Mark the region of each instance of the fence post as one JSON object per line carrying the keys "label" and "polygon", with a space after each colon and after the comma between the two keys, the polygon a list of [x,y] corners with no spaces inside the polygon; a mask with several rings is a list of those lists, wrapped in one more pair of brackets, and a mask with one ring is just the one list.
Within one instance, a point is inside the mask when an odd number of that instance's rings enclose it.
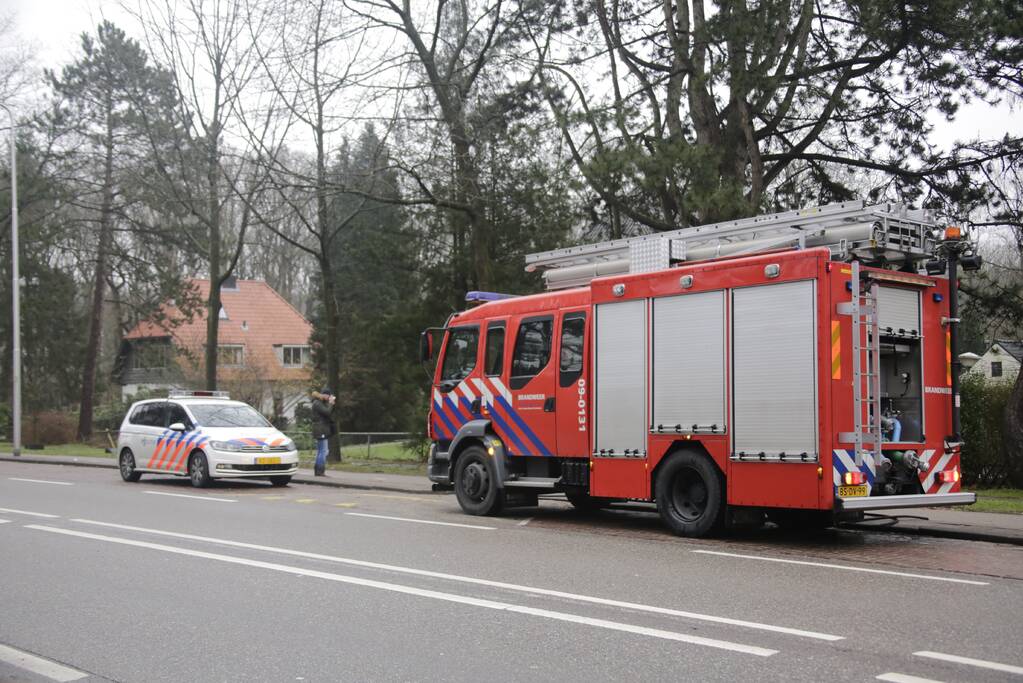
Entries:
{"label": "fence post", "polygon": [[372,438],[371,434],[367,434],[367,454],[366,456],[367,460],[371,459],[371,438]]}

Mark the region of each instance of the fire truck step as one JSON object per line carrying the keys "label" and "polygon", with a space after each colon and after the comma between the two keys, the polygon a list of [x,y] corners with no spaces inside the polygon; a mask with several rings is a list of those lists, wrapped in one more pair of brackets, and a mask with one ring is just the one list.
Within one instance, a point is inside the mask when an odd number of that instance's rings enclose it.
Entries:
{"label": "fire truck step", "polygon": [[532,477],[519,477],[516,479],[512,479],[504,482],[504,487],[518,487],[540,489],[555,489],[556,485],[559,481],[559,478]]}

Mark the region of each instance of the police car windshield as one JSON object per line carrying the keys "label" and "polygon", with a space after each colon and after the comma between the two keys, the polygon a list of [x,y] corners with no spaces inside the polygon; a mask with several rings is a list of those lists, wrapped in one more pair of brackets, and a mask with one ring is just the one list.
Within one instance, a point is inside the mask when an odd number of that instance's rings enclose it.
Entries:
{"label": "police car windshield", "polygon": [[230,404],[225,405],[211,404],[193,404],[188,406],[193,414],[199,426],[215,428],[230,427],[271,427],[270,423],[258,412],[248,405]]}

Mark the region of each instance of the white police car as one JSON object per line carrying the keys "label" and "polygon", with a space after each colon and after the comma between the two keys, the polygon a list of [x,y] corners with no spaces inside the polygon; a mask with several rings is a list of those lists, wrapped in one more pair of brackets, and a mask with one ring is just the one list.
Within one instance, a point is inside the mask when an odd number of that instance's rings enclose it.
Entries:
{"label": "white police car", "polygon": [[132,405],[121,425],[117,447],[120,474],[125,481],[137,482],[143,472],[189,476],[194,487],[207,487],[214,478],[265,478],[275,486],[287,485],[298,468],[298,453],[294,442],[276,429],[257,411],[246,403],[230,400],[225,392],[172,392],[167,399],[140,400]]}

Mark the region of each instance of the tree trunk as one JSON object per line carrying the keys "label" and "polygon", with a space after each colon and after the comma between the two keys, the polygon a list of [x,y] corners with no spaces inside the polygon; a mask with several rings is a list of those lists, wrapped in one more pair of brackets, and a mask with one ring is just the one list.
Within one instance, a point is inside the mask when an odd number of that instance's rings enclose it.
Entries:
{"label": "tree trunk", "polygon": [[[320,260],[324,314],[326,323],[324,349],[326,361],[326,383],[334,395],[339,395],[340,391],[340,311],[337,303],[335,274],[330,260],[327,256],[326,246],[323,251],[324,256]],[[328,459],[336,462],[340,461],[340,447],[339,438],[330,439]]]}
{"label": "tree trunk", "polygon": [[1004,423],[1004,440],[1003,447],[1009,479],[1013,487],[1023,488],[1023,368],[1021,368],[1005,410]]}
{"label": "tree trunk", "polygon": [[214,121],[207,136],[208,151],[207,162],[207,175],[209,235],[209,277],[210,287],[207,304],[207,329],[205,355],[205,390],[217,390],[219,319],[221,304],[220,282],[221,278],[221,247],[220,220],[218,147],[219,133],[219,126]]}
{"label": "tree trunk", "polygon": [[103,323],[102,313],[112,231],[113,189],[113,124],[112,117],[108,111],[105,147],[103,193],[100,212],[100,226],[90,318],[89,332],[82,377],[78,431],[78,438],[83,441],[92,435],[92,429],[96,373],[100,351],[101,331]]}

